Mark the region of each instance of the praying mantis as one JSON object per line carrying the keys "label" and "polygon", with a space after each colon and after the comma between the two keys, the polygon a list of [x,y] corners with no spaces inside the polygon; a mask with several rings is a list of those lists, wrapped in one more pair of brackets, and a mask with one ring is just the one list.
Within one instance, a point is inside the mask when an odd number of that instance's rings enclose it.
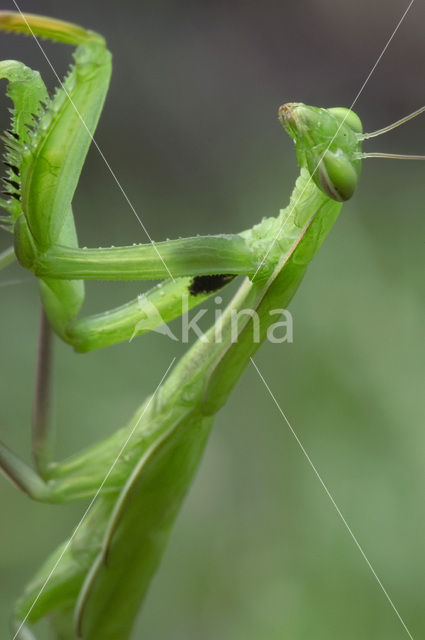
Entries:
{"label": "praying mantis", "polygon": [[[35,413],[33,440],[35,471],[1,444],[0,467],[7,478],[33,499],[56,504],[89,499],[89,506],[78,528],[48,559],[18,601],[13,616],[13,638],[32,638],[31,625],[48,616],[55,637],[91,640],[124,640],[130,636],[134,620],[162,556],[170,531],[198,466],[216,413],[226,402],[248,362],[276,324],[275,311],[287,308],[309,265],[339,215],[343,203],[353,195],[358,183],[363,158],[381,155],[362,153],[362,141],[385,132],[424,111],[424,107],[381,131],[365,134],[358,116],[346,108],[323,109],[290,102],[279,109],[279,120],[295,144],[300,173],[288,205],[280,214],[238,234],[196,237],[133,246],[79,249],[71,202],[105,99],[111,75],[111,56],[101,35],[72,24],[41,16],[0,12],[0,30],[33,35],[76,46],[73,68],[51,98],[39,74],[17,61],[0,62],[0,77],[8,81],[7,92],[14,105],[11,128],[4,135],[6,172],[1,225],[14,236],[14,245],[0,256],[0,269],[16,259],[37,278],[43,310],[41,341],[47,342],[50,330],[79,352],[87,352],[134,338],[181,315],[183,298],[190,310],[205,301],[237,276],[246,277],[217,323],[193,345],[124,427],[107,439],[60,463],[49,459],[49,431],[45,408],[47,382],[41,355],[39,409]],[[83,280],[165,280],[142,296],[120,307],[87,317],[78,316],[84,297]],[[258,319],[259,339],[253,334]]]}

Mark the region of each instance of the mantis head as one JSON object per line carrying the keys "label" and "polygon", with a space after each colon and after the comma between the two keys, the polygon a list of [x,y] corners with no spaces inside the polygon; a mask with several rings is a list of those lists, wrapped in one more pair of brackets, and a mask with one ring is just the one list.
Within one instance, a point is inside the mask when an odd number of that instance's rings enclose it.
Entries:
{"label": "mantis head", "polygon": [[279,119],[284,128],[295,143],[299,165],[307,169],[316,185],[329,197],[340,202],[347,200],[353,195],[361,173],[361,158],[362,124],[359,118],[353,111],[341,107],[326,109],[310,106],[300,103],[289,103],[280,107],[278,113]]}
{"label": "mantis head", "polygon": [[300,103],[287,103],[279,108],[278,115],[281,124],[295,143],[299,165],[307,169],[318,188],[331,198],[340,202],[347,200],[354,194],[360,175],[362,159],[372,157],[402,159],[424,160],[425,156],[384,153],[362,153],[361,148],[362,141],[386,133],[425,112],[425,106],[388,126],[370,133],[363,133],[361,120],[352,110],[341,107],[326,109],[310,106]]}

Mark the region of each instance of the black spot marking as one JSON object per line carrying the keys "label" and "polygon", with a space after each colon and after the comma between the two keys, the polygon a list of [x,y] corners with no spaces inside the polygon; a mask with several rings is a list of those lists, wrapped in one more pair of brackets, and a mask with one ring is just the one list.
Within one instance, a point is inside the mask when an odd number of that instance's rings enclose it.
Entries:
{"label": "black spot marking", "polygon": [[19,140],[19,135],[13,131],[9,129],[8,131],[7,129],[7,133],[17,140]]}
{"label": "black spot marking", "polygon": [[213,275],[195,276],[192,281],[189,287],[189,293],[194,296],[201,294],[206,294],[211,293],[220,289],[232,280],[236,276],[225,274],[217,274]]}

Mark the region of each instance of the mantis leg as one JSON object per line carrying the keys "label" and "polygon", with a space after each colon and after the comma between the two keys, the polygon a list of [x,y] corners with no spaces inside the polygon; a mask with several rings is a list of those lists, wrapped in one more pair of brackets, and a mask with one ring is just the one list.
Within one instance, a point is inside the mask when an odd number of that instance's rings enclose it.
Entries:
{"label": "mantis leg", "polygon": [[[7,204],[14,226],[16,256],[23,266],[33,271],[39,277],[42,302],[51,325],[59,336],[78,350],[85,351],[121,341],[162,324],[182,313],[182,299],[189,290],[188,309],[202,301],[204,292],[209,293],[215,288],[201,286],[190,292],[193,277],[248,275],[255,273],[258,263],[255,253],[244,238],[235,235],[185,239],[139,246],[104,249],[78,249],[71,203],[85,157],[101,111],[111,72],[111,58],[102,36],[77,26],[48,18],[0,12],[0,29],[32,34],[79,46],[74,54],[75,65],[53,98],[48,98],[37,74],[13,61],[4,66],[3,75],[9,81],[8,92],[15,105],[15,113],[27,112],[27,95],[22,90],[22,77],[31,78],[31,98],[33,102],[27,118],[31,133],[17,121],[13,121],[13,130],[5,139],[11,154],[8,160],[12,172],[7,181],[10,200]],[[165,285],[118,309],[81,320],[76,319],[84,298],[83,279],[132,280],[163,279],[169,277],[182,279]],[[154,303],[157,308],[156,316],[152,321]]]}
{"label": "mantis leg", "polygon": [[[132,447],[128,452],[125,459],[114,462],[117,454],[128,437],[129,431],[134,423],[135,417],[127,427],[120,429],[104,441],[60,463],[48,463],[43,469],[43,477],[0,442],[0,470],[7,479],[30,498],[37,501],[55,504],[60,504],[85,498],[91,498],[98,494],[107,494],[116,493],[120,488],[135,462],[140,448],[144,446],[144,438],[133,438]],[[105,477],[110,471],[106,482]]]}
{"label": "mantis leg", "polygon": [[7,448],[4,444],[0,442],[0,469],[5,476],[17,487],[33,499],[39,501],[48,501],[49,493],[47,485],[42,478],[25,463]]}
{"label": "mantis leg", "polygon": [[53,246],[35,257],[32,268],[36,276],[60,279],[133,280],[146,280],[183,277],[214,274],[249,275],[255,273],[259,262],[258,257],[246,240],[239,235],[229,235],[209,236],[186,238],[148,244],[106,248],[79,248],[60,246]]}
{"label": "mantis leg", "polygon": [[164,324],[183,314],[213,295],[215,289],[211,292],[192,295],[189,291],[194,278],[179,278],[174,281],[169,280],[156,286],[144,294],[131,301],[112,310],[73,320],[67,326],[63,334],[66,341],[73,345],[78,352],[85,352],[128,340],[163,326],[162,332],[173,339],[177,339]]}
{"label": "mantis leg", "polygon": [[42,477],[44,477],[50,456],[50,424],[49,415],[50,403],[51,381],[52,339],[52,331],[45,313],[41,308],[38,350],[36,372],[36,380],[32,422],[32,441],[33,457],[38,471]]}
{"label": "mantis leg", "polygon": [[[259,261],[247,240],[238,235],[188,238],[160,243],[117,248],[83,249],[55,246],[35,258],[32,268],[36,275],[41,278],[41,291],[46,311],[54,328],[64,340],[73,345],[77,351],[88,351],[127,340],[158,327],[196,306],[229,281],[234,275],[254,273]],[[154,279],[166,277],[169,265],[177,279],[166,281],[130,302],[115,309],[81,319],[70,315],[64,316],[58,313],[56,301],[64,293],[63,284],[77,278],[117,280]]]}
{"label": "mantis leg", "polygon": [[146,399],[136,411],[126,426],[119,429],[106,439],[59,463],[48,463],[43,469],[43,478],[0,442],[0,471],[16,486],[34,500],[51,503],[64,503],[86,498],[116,496],[128,478],[136,464],[153,443],[168,429],[170,424],[180,419],[186,408],[181,406],[167,407],[159,411],[152,397]]}
{"label": "mantis leg", "polygon": [[[111,75],[111,58],[102,36],[69,23],[39,16],[0,12],[0,30],[30,34],[77,46],[74,56],[74,63],[60,87],[50,99],[38,74],[14,61],[6,61],[0,69],[0,76],[8,79],[8,94],[14,104],[11,129],[4,137],[7,153],[7,165],[10,171],[6,180],[8,200],[0,203],[9,212],[10,224],[14,223],[15,251],[21,264],[28,268],[34,255],[58,244],[73,248],[78,246],[71,204],[85,158],[103,106]],[[83,303],[84,293],[82,283],[77,280],[53,280],[47,276],[40,283],[43,303],[51,325],[59,335],[69,321],[75,317]]]}
{"label": "mantis leg", "polygon": [[[71,458],[63,463],[51,463],[44,468],[42,477],[0,441],[0,470],[9,481],[35,501],[56,504],[61,504],[80,499],[93,497],[97,493],[108,494],[117,492],[123,482],[123,477],[129,473],[128,465],[134,463],[132,454],[125,461],[121,461],[106,482],[102,485],[106,475],[110,469],[115,457],[126,437],[128,429],[121,429],[101,444],[94,446],[86,451]],[[132,447],[136,449],[139,442],[135,441]],[[86,465],[95,465],[94,468]]]}
{"label": "mantis leg", "polygon": [[[227,236],[223,235],[191,238],[144,245],[117,248],[83,249],[55,246],[35,258],[32,269],[39,278],[43,303],[52,326],[63,340],[73,345],[77,351],[87,351],[118,343],[154,329],[181,315],[200,303],[238,274],[254,274],[258,261],[256,255],[245,239],[237,235]],[[73,310],[68,306],[66,315],[60,312],[67,294],[65,286],[75,286],[76,279],[117,280],[145,280],[166,278],[169,268],[175,280],[167,280],[134,300],[115,309],[81,319],[77,318],[78,306]]]}
{"label": "mantis leg", "polygon": [[49,498],[49,489],[46,483],[46,476],[47,460],[49,452],[49,424],[48,415],[49,409],[51,354],[51,330],[46,315],[42,309],[41,313],[36,376],[35,396],[34,400],[32,437],[33,455],[38,474],[0,442],[0,469],[11,482],[33,499],[42,501]]}
{"label": "mantis leg", "polygon": [[[50,461],[48,406],[50,386],[50,344],[51,332],[46,316],[42,314],[38,360],[37,364],[36,389],[33,416],[33,454],[37,470],[34,470],[0,442],[0,470],[14,485],[36,501],[55,503],[62,503],[85,497],[91,497],[96,493],[113,461],[113,457],[125,438],[126,429],[121,429],[105,442],[71,458],[61,465]],[[113,474],[105,488],[105,492],[117,490],[122,482],[121,476],[122,470],[118,467],[119,475]],[[94,464],[97,472],[88,474],[86,469],[93,469]]]}

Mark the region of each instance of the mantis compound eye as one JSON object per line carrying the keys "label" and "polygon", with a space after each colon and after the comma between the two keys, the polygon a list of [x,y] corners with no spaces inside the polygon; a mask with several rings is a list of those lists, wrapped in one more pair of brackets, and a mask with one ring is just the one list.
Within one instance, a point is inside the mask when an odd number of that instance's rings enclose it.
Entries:
{"label": "mantis compound eye", "polygon": [[[324,153],[322,159],[319,159],[317,171],[313,177],[317,185],[332,199],[342,202],[351,198],[357,186],[359,177],[359,173],[351,160],[345,154],[340,148],[335,152],[328,150]],[[313,172],[315,167],[312,167]]]}
{"label": "mantis compound eye", "polygon": [[363,128],[362,123],[358,115],[353,111],[347,108],[341,107],[336,107],[334,108],[327,109],[327,112],[331,114],[337,118],[341,123],[343,123],[352,129],[355,133],[362,134],[363,132]]}

